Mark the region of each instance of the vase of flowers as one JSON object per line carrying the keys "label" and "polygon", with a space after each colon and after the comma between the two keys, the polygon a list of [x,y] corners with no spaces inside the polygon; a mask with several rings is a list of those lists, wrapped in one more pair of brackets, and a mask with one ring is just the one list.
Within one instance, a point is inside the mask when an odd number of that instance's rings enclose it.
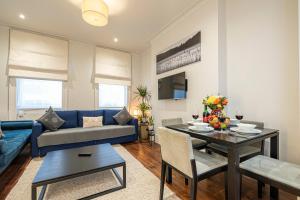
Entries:
{"label": "vase of flowers", "polygon": [[207,96],[207,97],[203,99],[202,104],[206,107],[207,107],[211,110],[210,114],[208,118],[208,123],[209,121],[210,125],[216,129],[226,129],[230,122],[229,118],[226,117],[226,113],[224,111],[225,106],[228,104],[228,100],[226,97],[222,96]]}

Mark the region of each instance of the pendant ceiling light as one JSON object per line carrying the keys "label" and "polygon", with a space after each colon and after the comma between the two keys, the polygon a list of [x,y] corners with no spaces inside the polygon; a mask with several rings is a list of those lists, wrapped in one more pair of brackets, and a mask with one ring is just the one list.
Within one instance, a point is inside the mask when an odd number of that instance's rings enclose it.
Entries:
{"label": "pendant ceiling light", "polygon": [[89,24],[95,26],[105,26],[108,22],[108,16],[109,10],[107,4],[102,0],[83,0],[82,5],[82,16],[85,21]]}

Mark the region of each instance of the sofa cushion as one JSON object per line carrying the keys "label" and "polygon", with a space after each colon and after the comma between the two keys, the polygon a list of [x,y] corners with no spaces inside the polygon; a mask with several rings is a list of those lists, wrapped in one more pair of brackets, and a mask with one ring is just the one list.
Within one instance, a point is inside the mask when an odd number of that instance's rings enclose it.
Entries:
{"label": "sofa cushion", "polygon": [[4,153],[5,145],[6,145],[6,141],[4,139],[0,139],[0,154],[3,153]]}
{"label": "sofa cushion", "polygon": [[78,111],[74,110],[72,111],[56,111],[56,113],[59,117],[65,121],[65,122],[60,128],[64,129],[67,128],[74,128],[78,127]]}
{"label": "sofa cushion", "polygon": [[61,129],[57,131],[53,132],[46,132],[39,136],[37,140],[38,140],[38,146],[41,147],[55,145],[75,143],[106,139],[110,138],[114,138],[124,136],[135,134],[135,127],[131,125],[124,126],[116,125],[108,125],[108,126],[88,128],[79,128]]}
{"label": "sofa cushion", "polygon": [[120,109],[111,109],[109,110],[104,110],[104,119],[103,124],[106,125],[114,125],[118,124],[114,118],[112,117],[121,111]]}
{"label": "sofa cushion", "polygon": [[125,106],[122,110],[112,117],[117,121],[117,123],[120,125],[125,125],[133,118],[127,110]]}
{"label": "sofa cushion", "polygon": [[47,129],[51,131],[55,131],[62,126],[65,122],[65,120],[61,119],[52,108],[53,107],[50,107],[43,116],[38,119],[37,121],[38,121],[44,125]]}
{"label": "sofa cushion", "polygon": [[5,136],[2,140],[2,144],[0,156],[0,166],[3,166],[9,164],[16,156],[20,151],[21,149],[25,144],[27,140],[30,136],[32,131],[31,129],[24,129],[22,130],[16,130],[4,131],[5,135]]}
{"label": "sofa cushion", "polygon": [[96,117],[83,117],[83,128],[99,127],[103,126],[103,116],[100,116]]}
{"label": "sofa cushion", "polygon": [[78,125],[79,127],[83,127],[83,117],[94,117],[103,116],[103,110],[80,110],[82,111],[78,111]]}

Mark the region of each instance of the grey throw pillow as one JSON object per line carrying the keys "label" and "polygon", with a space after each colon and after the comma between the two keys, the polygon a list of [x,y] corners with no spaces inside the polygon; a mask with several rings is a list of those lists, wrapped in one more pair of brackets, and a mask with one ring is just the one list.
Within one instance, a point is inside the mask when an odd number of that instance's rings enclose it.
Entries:
{"label": "grey throw pillow", "polygon": [[58,116],[52,108],[51,106],[42,117],[37,120],[38,121],[43,124],[46,128],[47,129],[51,131],[55,131],[62,126],[65,122],[65,121]]}
{"label": "grey throw pillow", "polygon": [[120,112],[113,116],[113,118],[117,121],[119,125],[125,125],[133,118],[127,110],[125,106]]}

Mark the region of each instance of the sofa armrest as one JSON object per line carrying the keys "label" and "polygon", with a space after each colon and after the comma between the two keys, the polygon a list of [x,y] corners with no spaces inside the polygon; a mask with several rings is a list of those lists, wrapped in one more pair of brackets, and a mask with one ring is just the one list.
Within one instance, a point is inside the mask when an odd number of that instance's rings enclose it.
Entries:
{"label": "sofa armrest", "polygon": [[42,124],[36,121],[33,124],[31,139],[32,156],[32,157],[36,157],[39,156],[39,151],[37,142],[37,138],[45,131],[45,129]]}
{"label": "sofa armrest", "polygon": [[134,125],[135,127],[135,134],[139,135],[138,134],[138,119],[134,118],[132,119],[128,122],[128,125]]}
{"label": "sofa armrest", "polygon": [[1,129],[4,130],[15,130],[28,129],[32,129],[33,123],[33,121],[31,120],[20,120],[18,121],[2,121],[1,124]]}

